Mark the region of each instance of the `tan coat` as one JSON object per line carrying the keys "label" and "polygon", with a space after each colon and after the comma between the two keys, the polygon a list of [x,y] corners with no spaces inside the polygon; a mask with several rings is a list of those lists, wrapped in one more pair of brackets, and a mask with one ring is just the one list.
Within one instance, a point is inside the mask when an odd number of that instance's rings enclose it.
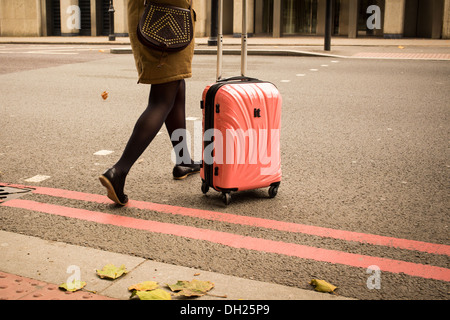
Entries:
{"label": "tan coat", "polygon": [[[139,20],[144,10],[144,0],[128,0],[128,23],[129,35],[138,74],[138,83],[149,84],[157,84],[164,83],[191,77],[192,75],[191,67],[194,51],[194,39],[187,48],[177,52],[164,53],[164,57],[160,51],[147,48],[140,43],[137,37],[136,31]],[[153,2],[162,3],[185,8],[189,7],[190,0],[152,0]]]}

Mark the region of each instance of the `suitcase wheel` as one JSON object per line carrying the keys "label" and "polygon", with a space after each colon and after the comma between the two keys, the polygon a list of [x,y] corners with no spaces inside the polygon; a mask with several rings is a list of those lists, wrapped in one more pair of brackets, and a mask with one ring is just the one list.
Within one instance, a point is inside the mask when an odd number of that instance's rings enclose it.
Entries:
{"label": "suitcase wheel", "polygon": [[225,205],[229,205],[231,201],[231,194],[228,192],[223,192],[222,195],[222,199]]}
{"label": "suitcase wheel", "polygon": [[209,191],[209,187],[207,183],[204,181],[202,181],[201,189],[203,193],[204,194],[205,194]]}
{"label": "suitcase wheel", "polygon": [[274,198],[277,194],[279,185],[272,185],[271,187],[270,185],[269,192],[269,196],[270,198]]}

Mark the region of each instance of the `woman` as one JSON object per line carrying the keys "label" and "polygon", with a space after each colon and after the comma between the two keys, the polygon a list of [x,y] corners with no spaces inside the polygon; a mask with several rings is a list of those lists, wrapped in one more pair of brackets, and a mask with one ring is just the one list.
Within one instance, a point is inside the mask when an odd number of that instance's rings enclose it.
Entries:
{"label": "woman", "polygon": [[[126,177],[133,165],[149,145],[164,123],[168,131],[170,137],[176,129],[186,129],[185,114],[185,84],[184,79],[192,76],[191,67],[194,50],[194,41],[186,48],[177,52],[165,53],[145,47],[139,42],[136,32],[139,20],[144,11],[144,0],[129,0],[127,9],[129,35],[138,74],[138,83],[151,84],[148,106],[137,121],[122,155],[116,164],[103,173],[99,178],[102,184],[107,190],[108,197],[119,205],[126,205],[128,198],[124,191]],[[194,163],[191,159],[187,164],[181,161],[187,155],[177,154],[177,163],[173,170],[174,179],[182,179],[193,173],[200,172],[200,165]],[[152,0],[155,2],[184,8],[188,8],[191,0]],[[186,144],[186,138],[181,137],[182,141],[172,141],[173,147],[179,143]],[[182,146],[181,150],[188,150],[186,146]]]}

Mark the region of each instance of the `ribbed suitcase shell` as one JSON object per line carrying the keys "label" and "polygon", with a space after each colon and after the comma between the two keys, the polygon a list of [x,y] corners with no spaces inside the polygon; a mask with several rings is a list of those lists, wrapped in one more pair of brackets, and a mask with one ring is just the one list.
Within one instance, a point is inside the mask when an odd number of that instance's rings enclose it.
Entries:
{"label": "ribbed suitcase shell", "polygon": [[[243,77],[241,80],[222,81],[206,88],[203,93],[203,133],[209,129],[214,129],[214,136],[213,147],[209,145],[209,137],[205,136],[203,148],[203,165],[201,171],[202,180],[218,191],[225,192],[261,188],[270,186],[281,181],[280,135],[282,98],[276,87],[271,83]],[[211,164],[211,153],[214,160]],[[213,149],[214,153],[209,152]]]}

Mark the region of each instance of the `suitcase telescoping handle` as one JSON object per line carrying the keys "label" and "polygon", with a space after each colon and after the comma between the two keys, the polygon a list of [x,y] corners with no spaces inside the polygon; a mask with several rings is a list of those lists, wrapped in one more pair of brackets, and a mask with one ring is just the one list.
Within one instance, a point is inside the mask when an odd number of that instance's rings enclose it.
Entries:
{"label": "suitcase telescoping handle", "polygon": [[[247,40],[248,36],[247,31],[247,0],[242,0],[242,21],[241,44],[241,76],[244,81],[247,70]],[[223,50],[223,0],[218,0],[218,33],[217,56],[217,72],[216,77],[217,81],[222,79]]]}

